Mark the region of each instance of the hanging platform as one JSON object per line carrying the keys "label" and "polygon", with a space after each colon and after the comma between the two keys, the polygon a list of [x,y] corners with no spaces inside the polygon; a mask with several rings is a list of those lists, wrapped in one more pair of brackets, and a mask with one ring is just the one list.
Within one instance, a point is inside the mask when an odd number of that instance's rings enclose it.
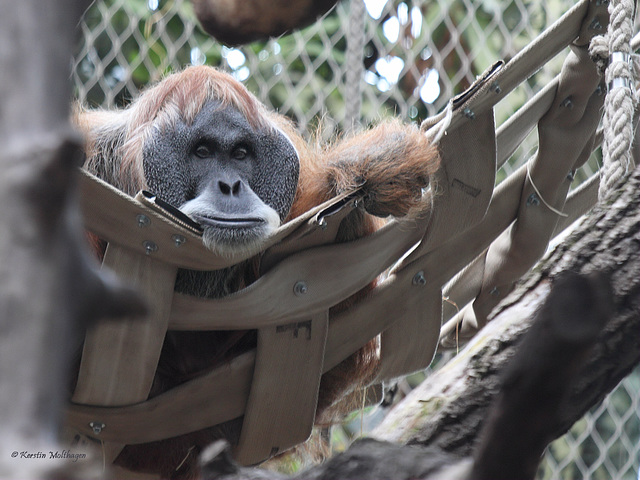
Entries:
{"label": "hanging platform", "polygon": [[[112,460],[124,445],[161,440],[244,417],[236,458],[243,464],[254,464],[306,440],[313,426],[320,376],[380,334],[382,363],[375,384],[428,367],[439,344],[452,347],[470,336],[487,320],[482,315],[507,294],[509,287],[540,257],[550,239],[595,204],[597,183],[591,180],[567,197],[571,173],[586,160],[599,141],[596,134],[602,98],[594,93],[601,80],[584,50],[593,32],[588,27],[596,17],[606,24],[606,6],[594,1],[582,0],[537,40],[509,62],[492,66],[468,91],[452,100],[446,112],[424,124],[425,134],[438,139],[443,164],[436,175],[432,210],[413,223],[393,221],[371,236],[341,244],[333,244],[339,224],[358,199],[358,190],[338,197],[282,226],[262,248],[268,271],[252,285],[228,297],[210,301],[173,292],[177,269],[217,270],[251,258],[257,251],[234,257],[217,257],[202,245],[199,229],[159,206],[145,193],[133,199],[85,172],[81,177],[81,194],[86,227],[109,243],[103,263],[140,289],[152,308],[147,318],[100,323],[87,332],[77,386],[67,410],[67,426],[75,432],[104,442]],[[232,330],[257,329],[258,348],[154,398],[147,399],[167,330]],[[561,74],[496,132],[492,107],[570,43],[578,53],[569,55]],[[494,189],[496,171],[537,124],[540,138],[540,152]],[[329,317],[329,309],[363,288],[391,267],[389,275],[369,295],[348,310]],[[451,307],[469,305],[458,312]]]}

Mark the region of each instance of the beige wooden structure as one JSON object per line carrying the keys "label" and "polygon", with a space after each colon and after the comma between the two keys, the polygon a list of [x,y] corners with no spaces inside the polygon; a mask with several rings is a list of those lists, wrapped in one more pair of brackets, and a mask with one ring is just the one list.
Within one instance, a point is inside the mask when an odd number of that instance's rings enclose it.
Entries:
{"label": "beige wooden structure", "polygon": [[[435,179],[432,209],[415,222],[393,221],[375,234],[347,244],[333,244],[340,220],[357,204],[358,191],[333,200],[282,226],[263,248],[265,274],[251,286],[231,296],[214,301],[173,293],[177,268],[212,270],[228,267],[258,253],[232,258],[215,256],[203,246],[198,232],[139,195],[133,199],[85,173],[81,178],[82,200],[87,228],[110,242],[103,263],[138,286],[153,308],[147,318],[94,326],[86,336],[78,383],[68,409],[67,424],[74,432],[103,441],[112,460],[124,445],[149,442],[180,435],[244,416],[241,437],[234,454],[241,463],[254,464],[307,439],[313,426],[320,376],[380,334],[381,366],[377,383],[428,367],[438,345],[453,347],[480,329],[492,307],[506,295],[515,281],[539,259],[551,238],[584,213],[597,201],[597,178],[568,195],[574,169],[584,163],[600,140],[597,130],[604,94],[600,77],[586,50],[597,24],[606,26],[607,10],[603,2],[582,0],[537,40],[506,64],[496,63],[439,116],[424,123],[425,134],[437,141],[444,161]],[[257,329],[258,348],[159,396],[147,399],[166,330],[223,330]],[[496,132],[492,107],[570,43],[573,47],[559,76]],[[529,162],[494,189],[496,171],[537,124],[539,133],[539,151]],[[329,319],[329,308],[358,291],[387,269],[389,273],[366,299]],[[451,307],[469,305],[458,312]]]}

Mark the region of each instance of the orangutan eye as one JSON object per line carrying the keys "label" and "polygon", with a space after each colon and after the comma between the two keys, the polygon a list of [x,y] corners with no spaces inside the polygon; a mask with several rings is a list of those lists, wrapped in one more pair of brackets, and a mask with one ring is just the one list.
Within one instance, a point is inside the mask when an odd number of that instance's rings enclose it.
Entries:
{"label": "orangutan eye", "polygon": [[246,158],[249,154],[249,151],[247,147],[243,145],[238,145],[240,146],[235,147],[232,152],[232,158],[236,159],[237,160],[242,160]]}
{"label": "orangutan eye", "polygon": [[202,158],[209,158],[211,155],[211,151],[210,149],[207,145],[201,144],[195,148],[194,153],[197,157]]}

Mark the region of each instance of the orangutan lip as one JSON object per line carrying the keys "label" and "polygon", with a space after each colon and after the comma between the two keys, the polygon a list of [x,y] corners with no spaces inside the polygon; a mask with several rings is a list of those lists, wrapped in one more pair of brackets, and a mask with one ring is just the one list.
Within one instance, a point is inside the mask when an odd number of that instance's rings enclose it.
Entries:
{"label": "orangutan lip", "polygon": [[196,215],[192,217],[202,226],[210,226],[226,228],[250,228],[265,223],[263,219],[255,217],[212,217]]}

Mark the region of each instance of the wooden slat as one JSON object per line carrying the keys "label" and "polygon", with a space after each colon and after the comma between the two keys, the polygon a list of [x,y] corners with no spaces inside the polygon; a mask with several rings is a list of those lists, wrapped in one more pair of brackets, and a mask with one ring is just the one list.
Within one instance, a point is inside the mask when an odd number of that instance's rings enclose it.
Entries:
{"label": "wooden slat", "polygon": [[[128,444],[135,444],[156,441],[198,430],[240,417],[244,414],[253,374],[256,353],[252,351],[239,356],[219,368],[149,400],[132,405],[117,407],[101,407],[73,404],[67,406],[66,425],[88,436],[110,442],[116,441]],[[106,426],[97,437],[88,424],[96,421]]]}
{"label": "wooden slat", "polygon": [[239,442],[234,455],[237,461],[242,464],[255,464],[306,440],[311,432],[315,416],[328,327],[328,311],[312,317],[265,329],[259,331],[255,369]]}
{"label": "wooden slat", "polygon": [[[276,244],[310,220],[344,199],[348,194],[341,195],[284,224],[270,237],[264,243],[243,251],[241,255],[223,256],[215,255],[204,246],[200,236],[174,222],[170,217],[126,194],[81,169],[79,178],[80,196],[80,203],[86,228],[108,242],[119,244],[144,255],[146,241],[153,241],[159,249],[153,254],[155,258],[171,265],[196,270],[215,270],[228,267],[254,256],[264,249]],[[144,215],[151,221],[143,227],[139,227],[138,215]],[[177,246],[174,236],[181,235],[186,241]]]}
{"label": "wooden slat", "polygon": [[[247,288],[228,297],[211,300],[176,294],[169,328],[176,330],[202,330],[251,329],[277,325],[285,319],[316,313],[336,304],[357,292],[371,282],[383,271],[399,258],[422,237],[424,225],[417,222],[395,222],[367,237],[347,243],[317,247],[291,256]],[[294,286],[298,281],[304,281],[307,286],[307,295],[295,295]]]}
{"label": "wooden slat", "polygon": [[493,110],[482,115],[478,115],[472,120],[447,133],[438,144],[442,159],[442,165],[436,174],[434,189],[433,211],[425,237],[420,244],[403,263],[407,264],[446,242],[457,235],[477,224],[484,216],[492,196],[495,181],[496,163],[496,143]]}
{"label": "wooden slat", "polygon": [[72,401],[89,405],[104,405],[113,406],[137,403],[147,398],[154,376],[167,327],[177,269],[173,266],[157,261],[150,256],[139,254],[115,245],[109,245],[106,252],[103,265],[114,271],[126,281],[136,286],[147,302],[149,313],[145,318],[134,318],[110,322],[100,322],[89,329],[86,336],[78,381]]}
{"label": "wooden slat", "polygon": [[377,380],[382,381],[389,380],[427,368],[433,359],[439,338],[441,312],[442,308],[442,296],[440,288],[423,285],[413,285],[413,289],[402,297],[409,312],[381,334],[381,365]]}

